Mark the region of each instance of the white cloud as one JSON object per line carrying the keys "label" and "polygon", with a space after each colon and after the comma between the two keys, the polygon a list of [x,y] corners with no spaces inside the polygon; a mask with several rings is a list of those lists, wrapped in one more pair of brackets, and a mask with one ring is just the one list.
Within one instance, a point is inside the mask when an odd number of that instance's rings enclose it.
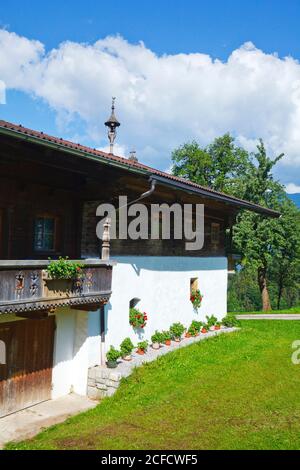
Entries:
{"label": "white cloud", "polygon": [[106,146],[106,133],[103,123],[108,116],[111,96],[117,96],[117,115],[122,125],[119,130],[118,143],[123,149],[136,148],[140,161],[164,168],[169,167],[171,150],[187,140],[197,139],[201,144],[206,144],[216,136],[229,131],[235,135],[240,143],[252,150],[258,138],[263,137],[269,151],[274,155],[283,152],[287,155],[280,164],[281,178],[287,182],[292,171],[294,183],[300,183],[300,176],[294,168],[300,169],[300,63],[291,57],[280,58],[275,54],[267,54],[257,48],[250,42],[233,51],[226,62],[215,60],[203,53],[164,55],[159,57],[142,43],[132,45],[119,36],[103,38],[92,45],[66,42],[46,54],[42,44],[2,30],[0,34],[0,79],[6,83],[7,88],[16,88],[32,94],[44,100],[55,110],[60,121],[79,117],[86,123],[86,135],[95,141],[97,146]]}
{"label": "white cloud", "polygon": [[286,192],[289,194],[295,194],[300,193],[300,185],[297,185],[293,183],[288,183],[286,186]]}
{"label": "white cloud", "polygon": [[0,81],[0,104],[6,104],[6,89],[5,84],[1,79]]}
{"label": "white cloud", "polygon": [[[113,151],[114,155],[121,156],[129,156],[129,153],[127,147],[125,146],[120,145],[116,143],[115,145],[114,143],[114,147]],[[110,146],[108,145],[105,146],[96,148],[99,150],[109,153],[110,151]]]}

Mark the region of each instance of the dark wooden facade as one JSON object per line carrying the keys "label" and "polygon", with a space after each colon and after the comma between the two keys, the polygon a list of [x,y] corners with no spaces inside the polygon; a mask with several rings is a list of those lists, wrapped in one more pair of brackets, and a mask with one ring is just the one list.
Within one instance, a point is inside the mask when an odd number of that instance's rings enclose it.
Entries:
{"label": "dark wooden facade", "polygon": [[[68,256],[72,258],[79,258],[83,255],[98,256],[100,251],[100,242],[96,237],[95,229],[98,221],[94,211],[99,203],[114,203],[117,207],[119,195],[128,195],[128,201],[133,201],[150,188],[149,179],[142,175],[136,175],[122,169],[71,155],[59,150],[47,149],[32,143],[17,140],[11,137],[0,135],[0,249],[1,259],[45,259],[49,257]],[[209,198],[205,198],[159,184],[152,196],[144,200],[144,204],[157,203],[205,203],[205,247],[199,252],[187,252],[184,246],[185,240],[116,240],[111,243],[112,255],[209,256],[225,256],[225,233],[237,211],[230,206]],[[35,220],[39,217],[55,217],[56,224],[55,247],[51,251],[35,250],[34,243],[34,228]],[[220,239],[217,245],[213,243],[211,234],[212,224],[220,224]]]}

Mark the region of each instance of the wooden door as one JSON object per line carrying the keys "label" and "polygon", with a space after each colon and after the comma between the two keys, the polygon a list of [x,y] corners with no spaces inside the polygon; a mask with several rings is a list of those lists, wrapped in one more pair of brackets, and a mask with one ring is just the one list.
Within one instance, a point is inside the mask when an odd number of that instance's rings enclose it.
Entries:
{"label": "wooden door", "polygon": [[45,318],[17,321],[6,323],[0,323],[0,341],[5,344],[6,354],[6,364],[0,364],[0,417],[36,404],[51,398],[54,335],[55,325],[55,316]]}

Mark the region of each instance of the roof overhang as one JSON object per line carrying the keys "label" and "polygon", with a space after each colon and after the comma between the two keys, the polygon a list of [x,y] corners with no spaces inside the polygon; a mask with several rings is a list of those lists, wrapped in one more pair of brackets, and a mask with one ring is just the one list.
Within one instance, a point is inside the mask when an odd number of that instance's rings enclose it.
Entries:
{"label": "roof overhang", "polygon": [[273,210],[226,194],[215,191],[209,188],[202,187],[196,184],[173,176],[142,164],[131,162],[124,158],[119,157],[76,144],[69,143],[66,145],[64,141],[57,138],[53,138],[43,134],[43,137],[37,136],[35,131],[31,131],[27,129],[20,131],[20,127],[16,126],[13,128],[6,125],[5,126],[0,123],[0,134],[5,135],[41,146],[62,152],[66,154],[70,154],[75,157],[87,159],[108,165],[114,167],[121,168],[126,171],[155,179],[159,184],[171,187],[193,194],[219,201],[234,207],[238,210],[244,209],[256,212],[269,217],[277,218],[282,215],[278,212]]}

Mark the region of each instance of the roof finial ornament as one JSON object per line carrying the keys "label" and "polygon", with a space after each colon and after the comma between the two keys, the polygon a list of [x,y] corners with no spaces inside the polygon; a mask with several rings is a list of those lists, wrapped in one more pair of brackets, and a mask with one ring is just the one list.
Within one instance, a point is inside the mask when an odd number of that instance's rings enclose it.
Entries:
{"label": "roof finial ornament", "polygon": [[133,162],[138,162],[138,158],[137,157],[136,152],[135,150],[131,150],[128,159]]}
{"label": "roof finial ornament", "polygon": [[115,115],[115,102],[116,98],[112,97],[111,115],[109,119],[105,122],[105,126],[108,127],[108,137],[110,144],[110,154],[113,154],[113,148],[115,139],[117,134],[116,129],[120,126],[120,122],[117,119]]}

